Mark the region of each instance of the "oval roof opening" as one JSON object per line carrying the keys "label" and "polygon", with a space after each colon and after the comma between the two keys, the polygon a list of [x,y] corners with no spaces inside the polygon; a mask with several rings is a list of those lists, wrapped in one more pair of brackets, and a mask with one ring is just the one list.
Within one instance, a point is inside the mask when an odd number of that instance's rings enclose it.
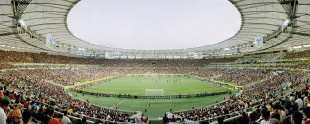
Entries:
{"label": "oval roof opening", "polygon": [[87,42],[100,45],[117,48],[144,50],[157,50],[178,49],[182,49],[198,47],[214,44],[223,41],[232,37],[240,30],[241,20],[241,15],[234,5],[227,0],[83,0],[76,4],[69,13],[67,20],[68,27],[72,34],[81,39]]}

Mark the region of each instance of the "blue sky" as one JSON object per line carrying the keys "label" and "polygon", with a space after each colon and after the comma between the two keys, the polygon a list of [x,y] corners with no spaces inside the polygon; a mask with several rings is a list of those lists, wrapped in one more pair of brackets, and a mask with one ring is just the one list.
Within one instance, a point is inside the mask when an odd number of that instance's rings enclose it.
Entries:
{"label": "blue sky", "polygon": [[240,30],[241,20],[240,14],[236,8],[227,0],[81,0],[69,13],[67,20],[69,30],[77,37],[88,42],[96,44],[119,48],[146,50],[154,50],[175,49],[190,48],[208,45],[223,41],[233,36]]}

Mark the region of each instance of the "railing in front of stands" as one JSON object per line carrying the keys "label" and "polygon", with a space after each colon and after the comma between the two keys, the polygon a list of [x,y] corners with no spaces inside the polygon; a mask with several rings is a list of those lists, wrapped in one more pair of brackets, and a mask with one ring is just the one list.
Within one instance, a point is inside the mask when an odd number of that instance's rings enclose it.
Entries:
{"label": "railing in front of stands", "polygon": [[175,95],[159,96],[146,96],[130,95],[124,95],[118,94],[120,95],[114,94],[110,94],[98,93],[83,91],[79,90],[75,90],[75,92],[91,95],[107,97],[113,97],[124,98],[141,99],[162,99],[179,98],[185,98],[198,97],[209,96],[213,96],[225,94],[230,94],[233,92],[229,91],[218,92],[206,93],[195,94],[181,95]]}

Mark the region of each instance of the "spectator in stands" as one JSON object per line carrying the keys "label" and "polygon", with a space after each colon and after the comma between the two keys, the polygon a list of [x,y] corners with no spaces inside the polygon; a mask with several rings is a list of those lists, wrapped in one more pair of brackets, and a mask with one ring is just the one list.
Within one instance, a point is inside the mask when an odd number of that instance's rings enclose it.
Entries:
{"label": "spectator in stands", "polygon": [[13,110],[17,110],[23,108],[23,104],[20,103],[19,100],[15,100],[15,103],[13,105]]}
{"label": "spectator in stands", "polygon": [[299,106],[298,108],[298,103],[295,102],[295,96],[293,95],[294,96],[290,96],[290,101],[292,105],[292,111],[298,111],[299,109],[298,110]]}
{"label": "spectator in stands", "polygon": [[272,115],[270,119],[270,124],[282,124],[284,120],[283,121],[282,111],[277,109],[278,110],[274,110]]}
{"label": "spectator in stands", "polygon": [[263,121],[262,119],[260,123],[263,124],[269,124],[270,118],[270,112],[266,110],[263,110],[262,113]]}
{"label": "spectator in stands", "polygon": [[50,119],[48,123],[49,124],[61,124],[63,117],[63,115],[62,114],[58,114],[57,117],[57,118]]}
{"label": "spectator in stands", "polygon": [[11,91],[10,96],[9,94],[9,99],[12,100],[15,98],[16,94],[15,95],[14,91]]}
{"label": "spectator in stands", "polygon": [[301,94],[299,92],[296,96],[297,98],[295,102],[295,104],[296,102],[298,106],[298,110],[300,110],[303,106],[303,100],[301,98]]}
{"label": "spectator in stands", "polygon": [[303,117],[301,113],[299,112],[293,112],[292,117],[291,115],[291,120],[292,124],[301,124],[302,122]]}
{"label": "spectator in stands", "polygon": [[10,111],[7,116],[7,122],[10,124],[21,124],[22,120],[22,115],[20,110],[12,110],[14,111]]}
{"label": "spectator in stands", "polygon": [[47,107],[46,114],[47,115],[43,116],[42,121],[42,123],[47,124],[48,124],[49,120],[52,119],[52,118],[54,114],[54,109],[50,107],[48,109]]}
{"label": "spectator in stands", "polygon": [[[224,124],[224,117],[219,117],[217,118],[218,124]],[[242,123],[242,122],[241,121],[241,123]]]}
{"label": "spectator in stands", "polygon": [[22,119],[24,124],[29,124],[31,122],[32,118],[31,113],[27,111],[26,111],[22,113],[22,117],[24,117]]}
{"label": "spectator in stands", "polygon": [[168,123],[169,120],[166,114],[166,112],[163,118],[163,123]]}
{"label": "spectator in stands", "polygon": [[42,119],[44,116],[43,112],[43,108],[41,106],[40,108],[36,114],[35,116],[32,116],[41,121],[42,121]]}
{"label": "spectator in stands", "polygon": [[6,124],[7,117],[5,111],[3,111],[7,109],[9,105],[9,101],[5,100],[2,100],[1,98],[0,116],[0,124]]}
{"label": "spectator in stands", "polygon": [[86,117],[84,116],[82,120],[82,124],[86,124]]}
{"label": "spectator in stands", "polygon": [[304,110],[305,118],[305,124],[310,124],[310,107],[306,107]]}
{"label": "spectator in stands", "polygon": [[1,100],[4,96],[3,92],[3,88],[1,86],[0,89],[0,98]]}
{"label": "spectator in stands", "polygon": [[29,103],[30,99],[28,97],[25,103],[24,101],[24,108],[28,109],[29,105]]}
{"label": "spectator in stands", "polygon": [[71,120],[68,118],[68,112],[67,111],[63,111],[64,117],[63,115],[62,124],[72,124]]}
{"label": "spectator in stands", "polygon": [[35,116],[37,113],[37,109],[36,111],[37,107],[35,104],[33,104],[30,110],[28,110],[31,115],[31,116]]}
{"label": "spectator in stands", "polygon": [[249,123],[249,119],[246,113],[244,112],[242,112],[242,116],[239,122],[242,124],[248,124]]}
{"label": "spectator in stands", "polygon": [[293,114],[293,109],[292,105],[290,101],[287,101],[285,105],[285,111],[286,115],[291,115],[292,112]]}
{"label": "spectator in stands", "polygon": [[257,124],[256,119],[257,121],[257,112],[252,112],[249,117],[249,124]]}

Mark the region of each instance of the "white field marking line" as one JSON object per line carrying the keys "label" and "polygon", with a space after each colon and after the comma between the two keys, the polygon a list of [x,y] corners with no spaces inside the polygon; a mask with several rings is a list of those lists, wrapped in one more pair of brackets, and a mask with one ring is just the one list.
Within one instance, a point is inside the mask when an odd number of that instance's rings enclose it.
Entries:
{"label": "white field marking line", "polygon": [[[145,96],[145,88],[140,88],[138,89],[142,89],[142,93],[143,91]],[[139,91],[135,90],[136,91],[131,94],[136,94],[138,92],[139,94]],[[127,88],[130,89],[132,88]]]}
{"label": "white field marking line", "polygon": [[196,91],[191,88],[190,89],[195,92],[196,95],[197,93],[197,91]]}
{"label": "white field marking line", "polygon": [[[128,98],[124,100],[117,104],[118,105],[119,105],[126,101]],[[109,108],[112,109],[116,106],[115,105],[111,107]]]}
{"label": "white field marking line", "polygon": [[132,94],[136,94],[136,91],[132,93]]}

